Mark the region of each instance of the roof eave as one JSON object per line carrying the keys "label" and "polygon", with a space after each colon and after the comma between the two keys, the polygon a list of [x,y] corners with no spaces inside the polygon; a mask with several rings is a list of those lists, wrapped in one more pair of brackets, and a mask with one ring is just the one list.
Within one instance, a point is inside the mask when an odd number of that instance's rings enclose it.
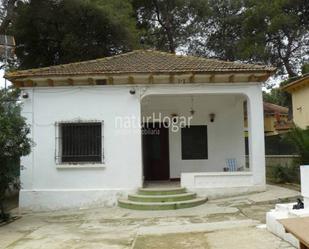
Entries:
{"label": "roof eave", "polygon": [[270,76],[269,73],[236,72],[238,73],[229,72],[219,73],[183,72],[178,74],[170,73],[163,73],[154,74],[150,73],[144,74],[139,73],[137,74],[85,74],[70,76],[72,75],[60,76],[58,75],[54,77],[50,76],[37,77],[20,77],[10,78],[12,81],[14,86],[19,87],[49,86],[84,85],[127,85],[162,84],[191,84],[195,83],[199,84],[210,83],[222,84],[229,83],[253,84],[264,82]]}
{"label": "roof eave", "polygon": [[24,74],[18,75],[13,72],[11,73],[9,72],[4,75],[4,78],[11,81],[18,80],[33,78],[40,78],[63,77],[85,77],[89,76],[98,75],[103,76],[120,75],[125,76],[123,75],[141,74],[164,75],[175,75],[192,73],[193,74],[213,74],[217,75],[224,74],[264,74],[268,78],[275,73],[276,69],[269,70],[239,70],[205,71],[196,71],[192,70],[182,71],[171,71],[173,72],[168,71],[140,72],[106,72],[102,73],[98,72],[76,73],[54,74],[55,73],[45,74]]}
{"label": "roof eave", "polygon": [[290,93],[297,88],[309,83],[309,74],[307,75],[306,76],[292,82],[284,86],[280,87],[282,90]]}

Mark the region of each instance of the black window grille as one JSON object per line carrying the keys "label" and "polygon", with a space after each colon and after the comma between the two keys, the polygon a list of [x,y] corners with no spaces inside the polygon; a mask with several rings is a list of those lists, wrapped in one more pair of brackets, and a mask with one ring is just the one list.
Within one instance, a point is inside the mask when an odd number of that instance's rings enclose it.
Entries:
{"label": "black window grille", "polygon": [[61,162],[73,163],[84,162],[103,162],[102,141],[102,123],[98,122],[89,122],[87,123],[61,123],[59,133],[60,131],[60,152]]}
{"label": "black window grille", "polygon": [[207,126],[203,125],[192,125],[188,127],[186,127],[181,129],[181,139],[182,159],[185,160],[189,160],[208,159],[208,152],[207,131]]}

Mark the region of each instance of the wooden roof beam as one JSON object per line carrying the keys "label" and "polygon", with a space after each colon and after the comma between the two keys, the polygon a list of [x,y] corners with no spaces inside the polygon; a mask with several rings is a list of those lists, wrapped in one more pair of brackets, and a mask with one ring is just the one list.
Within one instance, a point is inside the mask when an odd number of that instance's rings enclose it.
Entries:
{"label": "wooden roof beam", "polygon": [[92,78],[88,78],[87,81],[89,85],[94,85],[95,83],[94,79]]}
{"label": "wooden roof beam", "polygon": [[189,78],[189,82],[191,83],[195,83],[195,75],[193,72]]}
{"label": "wooden roof beam", "polygon": [[231,74],[228,78],[228,82],[232,83],[235,82],[235,75],[233,74],[232,76]]}
{"label": "wooden roof beam", "polygon": [[30,87],[34,86],[34,82],[31,80],[27,80],[24,82],[24,86],[29,87]]}
{"label": "wooden roof beam", "polygon": [[257,81],[257,77],[256,76],[252,74],[252,76],[251,74],[248,78],[248,82],[253,82]]}
{"label": "wooden roof beam", "polygon": [[175,78],[174,74],[170,74],[169,77],[169,83],[171,84],[175,83]]}
{"label": "wooden roof beam", "polygon": [[108,84],[113,85],[114,83],[114,78],[110,76],[109,78],[108,76],[107,82],[108,80]]}
{"label": "wooden roof beam", "polygon": [[153,84],[154,82],[154,78],[152,74],[148,77],[148,82],[149,84]]}
{"label": "wooden roof beam", "polygon": [[128,84],[134,84],[135,82],[134,77],[133,76],[129,76],[128,79]]}
{"label": "wooden roof beam", "polygon": [[54,86],[54,81],[51,79],[47,79],[47,82],[48,86],[52,86],[50,87]]}
{"label": "wooden roof beam", "polygon": [[24,87],[24,82],[22,81],[13,81],[13,83],[12,81],[13,85],[17,88]]}
{"label": "wooden roof beam", "polygon": [[210,83],[214,83],[215,81],[215,74],[211,74],[213,75],[210,75],[209,80]]}
{"label": "wooden roof beam", "polygon": [[70,78],[68,79],[67,80],[68,84],[72,86],[74,85],[74,80]]}

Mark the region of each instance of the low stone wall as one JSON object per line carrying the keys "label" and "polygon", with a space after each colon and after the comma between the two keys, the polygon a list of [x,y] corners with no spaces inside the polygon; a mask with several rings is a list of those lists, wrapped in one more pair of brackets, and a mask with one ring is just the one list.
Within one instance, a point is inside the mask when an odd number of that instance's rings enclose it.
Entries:
{"label": "low stone wall", "polygon": [[[272,167],[278,165],[284,166],[288,166],[292,164],[293,164],[294,160],[298,158],[300,156],[296,155],[266,155],[265,157],[265,161],[266,167]],[[249,163],[248,156],[246,156],[246,161],[249,168]]]}
{"label": "low stone wall", "polygon": [[299,168],[295,162],[298,158],[300,156],[294,155],[268,155],[265,157],[266,161],[266,176],[269,181],[272,181],[280,183],[286,182],[290,183],[299,184],[300,180],[300,172]]}
{"label": "low stone wall", "polygon": [[266,167],[270,167],[278,165],[284,166],[288,166],[292,164],[293,164],[294,160],[298,158],[300,156],[296,155],[266,155],[265,157],[266,163]]}

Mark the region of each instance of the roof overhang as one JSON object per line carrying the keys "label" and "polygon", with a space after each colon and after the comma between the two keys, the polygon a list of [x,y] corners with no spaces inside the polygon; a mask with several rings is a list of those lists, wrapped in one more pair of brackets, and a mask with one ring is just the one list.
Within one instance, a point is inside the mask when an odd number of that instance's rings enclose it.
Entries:
{"label": "roof overhang", "polygon": [[306,75],[280,88],[283,90],[290,93],[294,92],[300,89],[301,89],[309,84],[309,74],[306,74]]}
{"label": "roof overhang", "polygon": [[6,74],[6,78],[10,80],[15,87],[36,87],[34,86],[43,87],[68,86],[78,85],[76,86],[91,85],[125,85],[150,84],[183,84],[206,83],[251,83],[264,82],[270,77],[272,73],[266,72],[190,72],[176,72],[171,73],[144,73],[100,74],[70,75],[64,75],[60,76],[56,75],[24,77],[10,77]]}

